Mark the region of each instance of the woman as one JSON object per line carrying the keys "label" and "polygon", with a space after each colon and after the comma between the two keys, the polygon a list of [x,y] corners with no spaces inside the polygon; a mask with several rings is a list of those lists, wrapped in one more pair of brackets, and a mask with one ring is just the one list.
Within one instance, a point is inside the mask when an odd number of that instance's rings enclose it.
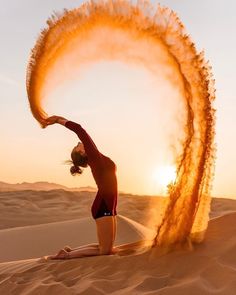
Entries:
{"label": "woman", "polygon": [[43,124],[43,128],[53,124],[58,123],[75,132],[81,141],[72,149],[71,157],[73,164],[70,170],[72,175],[81,174],[82,172],[81,167],[85,167],[90,166],[94,178],[98,188],[98,192],[97,193],[91,209],[92,215],[96,222],[98,240],[99,244],[91,244],[72,249],[70,247],[66,247],[58,252],[58,254],[50,257],[52,259],[64,259],[82,257],[86,256],[105,255],[113,254],[116,252],[113,246],[116,235],[116,222],[117,190],[116,165],[111,159],[100,153],[95,144],[88,134],[81,126],[81,125],[58,116],[53,116],[46,119]]}

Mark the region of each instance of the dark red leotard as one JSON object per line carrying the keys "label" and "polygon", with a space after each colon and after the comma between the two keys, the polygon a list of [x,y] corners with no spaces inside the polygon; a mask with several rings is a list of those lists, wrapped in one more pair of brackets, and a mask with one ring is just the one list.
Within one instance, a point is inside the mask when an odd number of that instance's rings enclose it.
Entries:
{"label": "dark red leotard", "polygon": [[97,193],[91,209],[92,215],[94,219],[105,216],[111,216],[117,215],[116,209],[117,203],[117,198],[118,192],[117,188],[116,165],[111,159],[100,153],[95,144],[91,138],[83,128],[78,124],[71,121],[66,121],[65,127],[75,132],[84,145],[85,151],[88,157],[88,163],[91,169],[94,178],[98,188],[98,192]]}

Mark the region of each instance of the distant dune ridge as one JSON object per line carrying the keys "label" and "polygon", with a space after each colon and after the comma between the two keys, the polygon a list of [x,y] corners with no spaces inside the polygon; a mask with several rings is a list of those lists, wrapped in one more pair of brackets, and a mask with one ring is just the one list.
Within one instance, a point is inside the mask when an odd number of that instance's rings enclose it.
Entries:
{"label": "distant dune ridge", "polygon": [[45,190],[45,191],[58,189],[62,189],[68,191],[92,191],[93,193],[97,189],[89,186],[77,188],[78,187],[70,188],[66,186],[54,183],[52,183],[44,181],[31,183],[25,182],[13,184],[8,183],[0,181],[0,192],[3,191],[10,191],[29,190]]}
{"label": "distant dune ridge", "polygon": [[[72,192],[61,189],[40,191],[34,190],[28,190],[0,192],[0,222],[1,226],[0,235],[0,294],[7,295],[18,295],[90,294],[158,294],[193,295],[206,294],[235,295],[236,289],[236,201],[227,199],[213,199],[212,204],[211,218],[205,240],[202,244],[195,245],[193,250],[179,250],[162,256],[157,248],[141,253],[132,252],[127,256],[109,256],[91,257],[66,261],[55,261],[43,262],[39,257],[52,253],[65,245],[77,246],[97,241],[94,221],[90,215],[90,209],[95,193],[82,191]],[[126,243],[139,241],[146,237],[151,237],[153,232],[148,219],[152,214],[153,207],[161,207],[166,199],[142,196],[123,195],[119,196],[118,217],[118,229],[116,245]]]}

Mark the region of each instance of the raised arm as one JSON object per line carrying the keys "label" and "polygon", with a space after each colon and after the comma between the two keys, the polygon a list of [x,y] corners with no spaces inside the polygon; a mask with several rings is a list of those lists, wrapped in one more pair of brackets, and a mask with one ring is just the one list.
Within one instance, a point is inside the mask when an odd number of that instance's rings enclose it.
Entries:
{"label": "raised arm", "polygon": [[97,160],[101,158],[101,155],[97,148],[95,144],[87,132],[82,128],[80,124],[70,121],[62,117],[55,116],[51,116],[53,117],[49,117],[46,121],[45,126],[50,125],[56,123],[63,125],[67,128],[75,132],[84,145],[85,151],[89,158],[94,160],[98,159]]}

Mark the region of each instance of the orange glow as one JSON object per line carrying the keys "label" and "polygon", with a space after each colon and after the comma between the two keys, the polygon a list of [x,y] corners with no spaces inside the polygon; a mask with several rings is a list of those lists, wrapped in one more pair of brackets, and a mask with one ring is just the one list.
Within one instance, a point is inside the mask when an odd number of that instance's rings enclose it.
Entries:
{"label": "orange glow", "polygon": [[157,168],[156,169],[153,174],[153,176],[154,180],[158,183],[162,191],[165,195],[168,193],[168,185],[174,183],[174,182],[176,178],[176,169],[175,167],[170,165],[165,165],[167,166],[161,166]]}

